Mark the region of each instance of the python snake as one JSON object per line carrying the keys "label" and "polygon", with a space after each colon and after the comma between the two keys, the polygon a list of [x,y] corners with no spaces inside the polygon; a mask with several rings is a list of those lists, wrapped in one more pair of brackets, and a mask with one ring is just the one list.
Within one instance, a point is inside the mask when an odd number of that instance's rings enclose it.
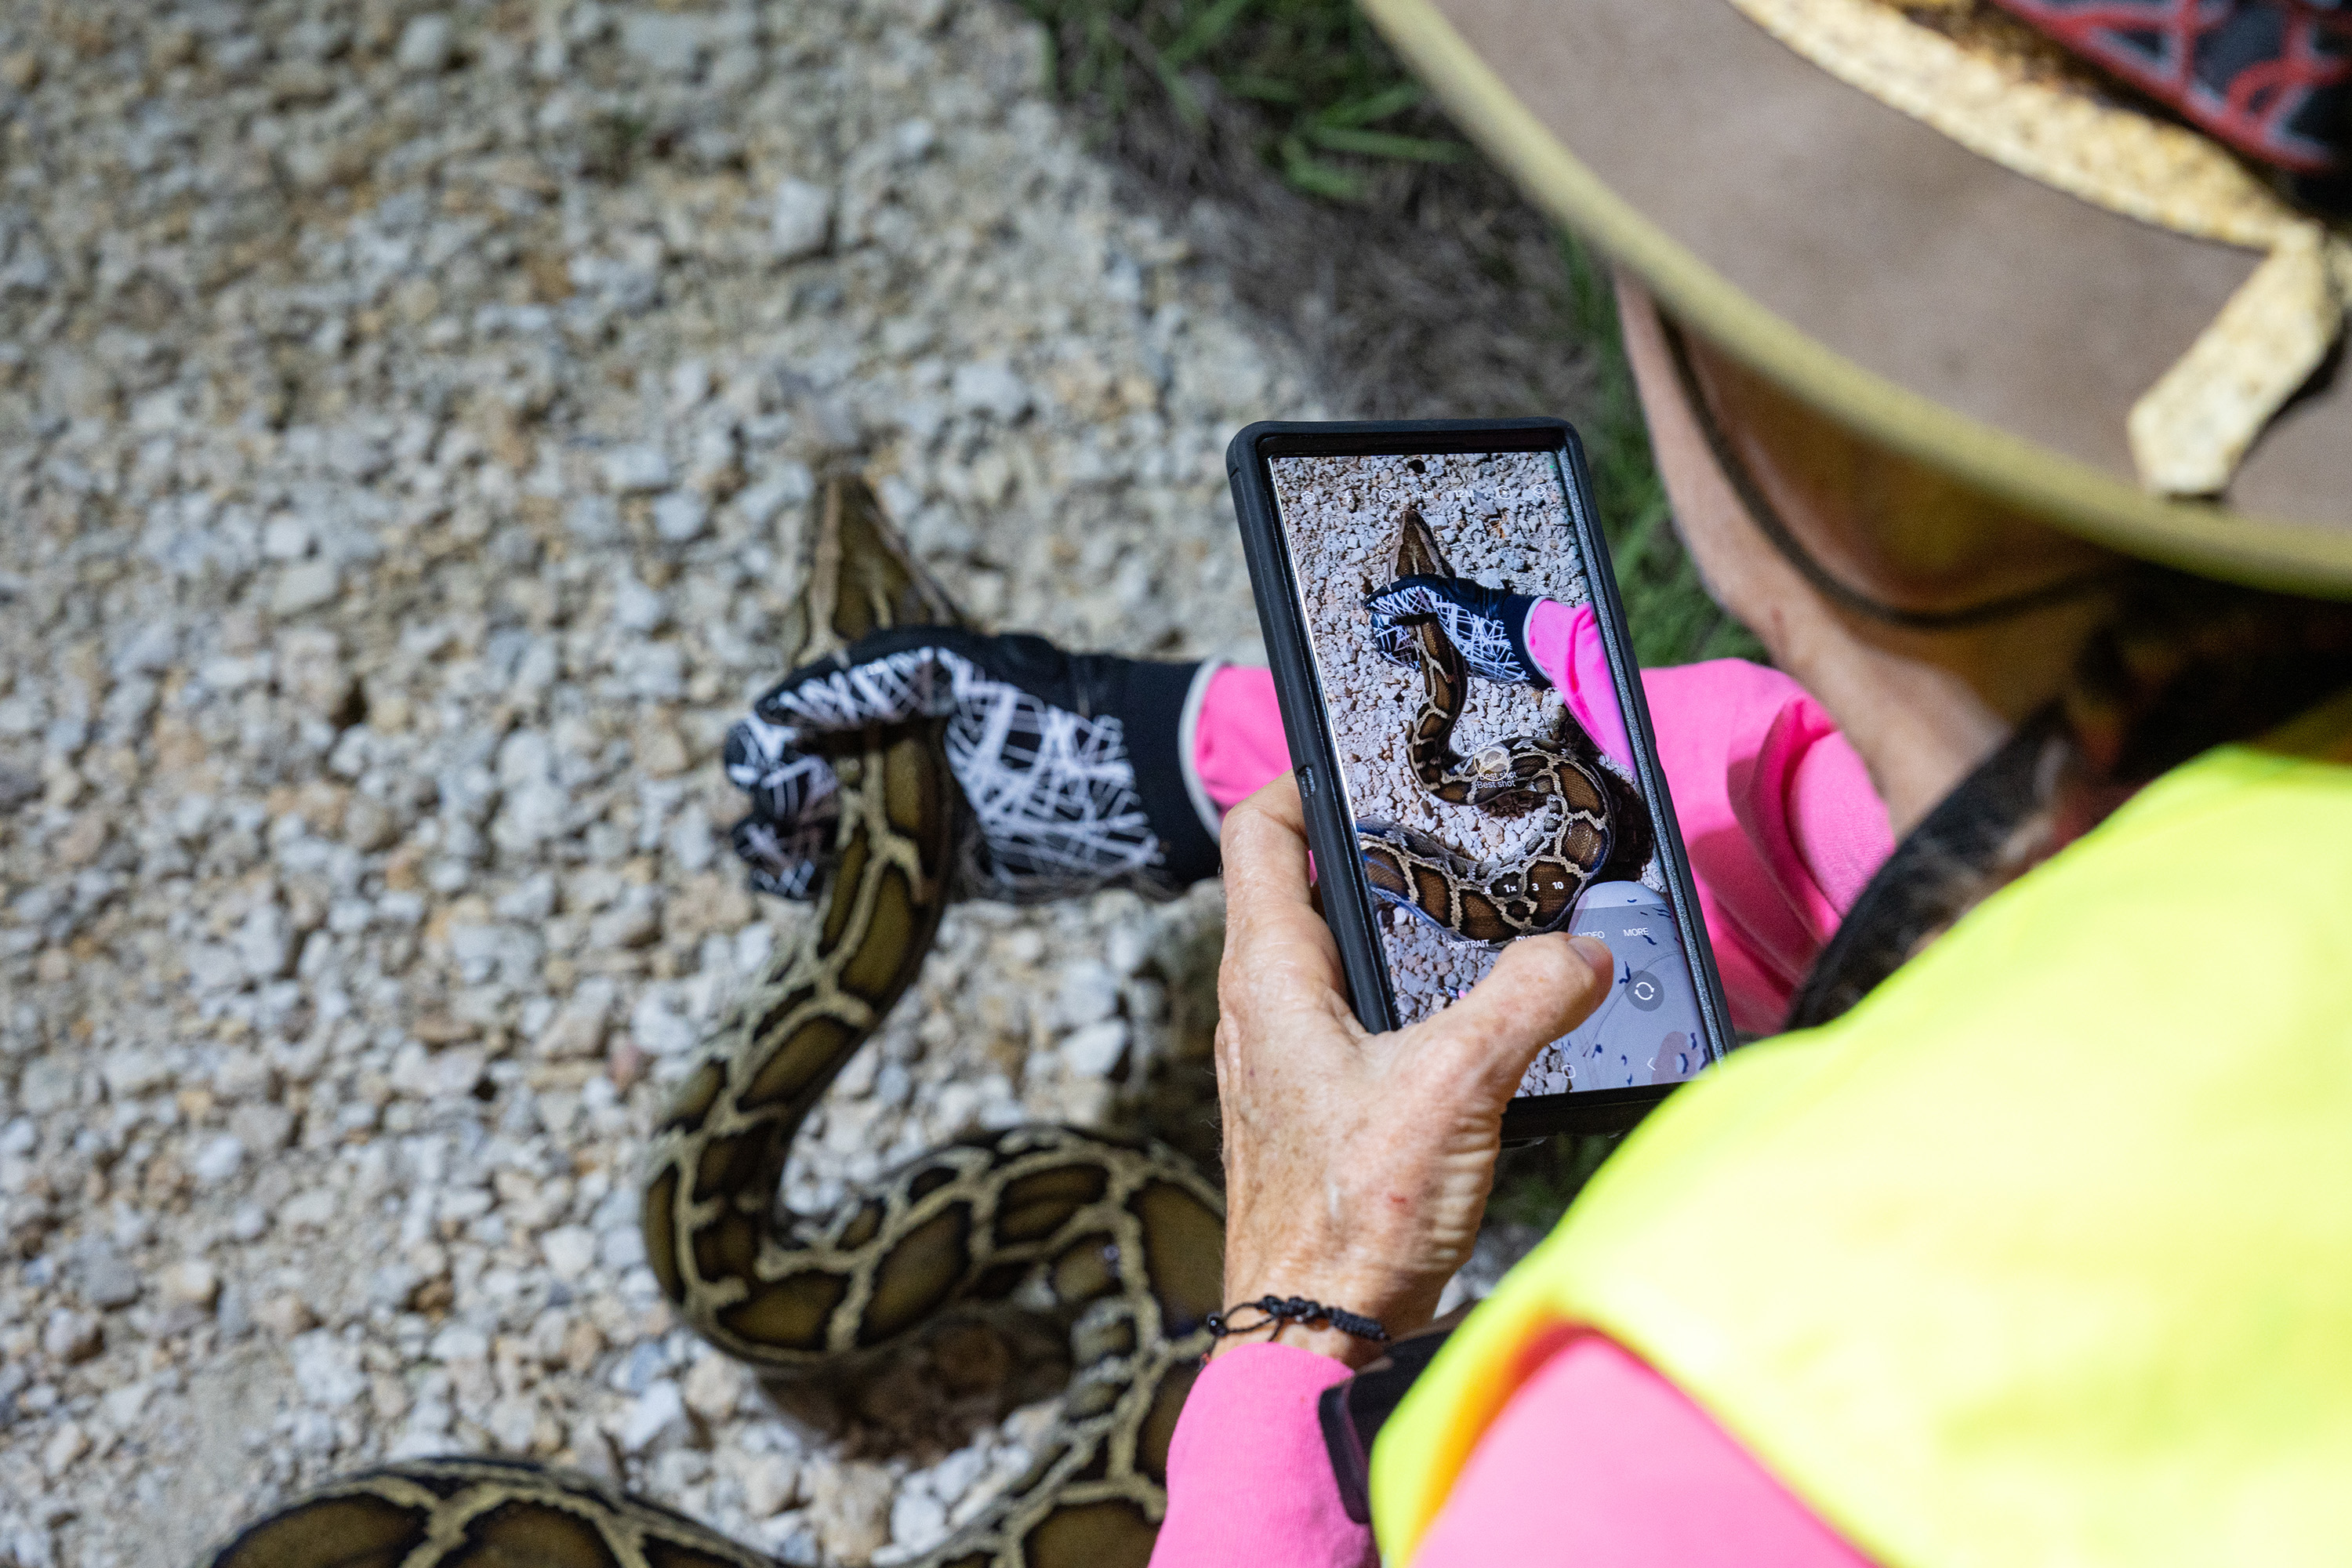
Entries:
{"label": "python snake", "polygon": [[[1634,877],[1652,852],[1647,810],[1633,788],[1606,766],[1573,716],[1563,714],[1561,741],[1520,735],[1496,742],[1466,760],[1453,750],[1452,737],[1468,700],[1468,666],[1433,616],[1400,623],[1421,674],[1421,696],[1407,734],[1409,771],[1424,793],[1441,802],[1499,813],[1541,807],[1551,815],[1548,833],[1530,852],[1507,862],[1475,862],[1424,832],[1376,818],[1358,821],[1359,848],[1374,897],[1409,911],[1456,938],[1491,945],[1558,930],[1568,921],[1581,893],[1593,881]],[[1454,575],[1418,509],[1408,508],[1401,520],[1391,577]]]}
{"label": "python snake", "polygon": [[[643,1225],[650,1268],[682,1319],[722,1351],[769,1373],[837,1373],[890,1355],[949,1322],[1015,1310],[1065,1325],[1074,1370],[1058,1426],[1037,1441],[1029,1469],[932,1552],[907,1561],[917,1568],[1141,1568],[1165,1510],[1165,1458],[1177,1415],[1210,1340],[1202,1322],[1220,1303],[1223,1201],[1191,1163],[1167,1148],[1056,1126],[1023,1126],[930,1151],[824,1217],[780,1214],[779,1184],[794,1133],[841,1068],[869,1039],[915,977],[937,931],[971,820],[940,745],[941,721],[863,734],[830,759],[840,785],[841,814],[819,910],[739,997],[658,1120],[642,1182]],[[523,1462],[461,1458],[402,1464],[342,1479],[243,1529],[208,1560],[214,1568],[750,1568],[772,1561],[671,1511],[590,1478]],[[947,597],[912,563],[864,483],[844,477],[822,489],[808,539],[809,568],[784,640],[795,668],[891,626],[956,622]]]}

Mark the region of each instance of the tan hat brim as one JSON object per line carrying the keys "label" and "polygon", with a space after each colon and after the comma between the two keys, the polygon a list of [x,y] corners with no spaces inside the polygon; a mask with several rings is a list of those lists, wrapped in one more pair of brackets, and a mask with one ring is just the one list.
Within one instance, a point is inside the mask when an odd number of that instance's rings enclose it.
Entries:
{"label": "tan hat brim", "polygon": [[2256,253],[2185,237],[2114,214],[2010,172],[1816,68],[1717,0],[1363,0],[1369,16],[1457,121],[1538,202],[1633,271],[1686,324],[1841,422],[2116,549],[2256,585],[2352,596],[2352,390],[2323,387],[2276,419],[2238,472],[2227,506],[2159,499],[2138,487],[2126,439],[2127,411],[2187,349],[2262,259]]}

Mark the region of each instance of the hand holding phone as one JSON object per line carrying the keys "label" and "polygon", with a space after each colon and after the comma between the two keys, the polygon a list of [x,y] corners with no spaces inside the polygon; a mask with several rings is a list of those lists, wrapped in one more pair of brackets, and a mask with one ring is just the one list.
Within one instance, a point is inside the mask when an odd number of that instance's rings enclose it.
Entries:
{"label": "hand holding phone", "polygon": [[[1411,1027],[1366,1037],[1346,1020],[1333,940],[1307,894],[1305,825],[1297,791],[1280,779],[1229,811],[1224,823],[1227,960],[1220,972],[1217,1067],[1228,1205],[1223,1294],[1231,1301],[1299,1295],[1374,1318],[1394,1336],[1420,1328],[1475,1242],[1498,1151],[1498,1121],[1532,1053],[1601,1002],[1609,982],[1609,954],[1571,937],[1520,945],[1469,998]],[[1278,1338],[1359,1365],[1383,1348],[1338,1331],[1289,1327]]]}
{"label": "hand holding phone", "polygon": [[[1591,1017],[1540,1053],[1507,1114],[1507,1135],[1623,1124],[1732,1044],[1601,539],[1591,510],[1573,431],[1558,420],[1252,426],[1229,448],[1229,468],[1329,921],[1360,1020],[1381,1032],[1430,1016],[1467,992],[1508,942],[1559,930],[1598,936],[1618,959],[1610,995]],[[1563,694],[1543,665],[1546,651],[1563,664],[1596,664],[1603,672]],[[1570,644],[1600,650],[1597,660],[1567,659]]]}

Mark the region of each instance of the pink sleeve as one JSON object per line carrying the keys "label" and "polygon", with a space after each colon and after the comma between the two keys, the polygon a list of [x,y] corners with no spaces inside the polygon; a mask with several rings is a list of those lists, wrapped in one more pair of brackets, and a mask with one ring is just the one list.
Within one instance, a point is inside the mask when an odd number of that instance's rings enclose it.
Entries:
{"label": "pink sleeve", "polygon": [[[1744,661],[1728,659],[1643,672],[1664,771],[1736,1026],[1751,1033],[1776,1029],[1797,984],[1854,898],[1894,847],[1885,813],[1857,755],[1811,697],[1788,675]],[[1213,675],[1198,722],[1192,758],[1204,792],[1221,809],[1238,802],[1290,765],[1269,670],[1230,667]],[[1548,600],[1537,604],[1525,628],[1530,650],[1560,691],[1572,715],[1613,759],[1629,763],[1632,751],[1593,615]]]}
{"label": "pink sleeve", "polygon": [[1228,666],[1214,671],[1202,699],[1192,760],[1202,790],[1221,811],[1244,799],[1292,766],[1270,670],[1265,668]]}
{"label": "pink sleeve", "polygon": [[1493,1564],[1573,1564],[1577,1568],[1868,1568],[1869,1563],[1680,1391],[1627,1351],[1600,1334],[1576,1331],[1564,1340],[1505,1407],[1479,1443],[1412,1560],[1416,1568],[1489,1568]]}
{"label": "pink sleeve", "polygon": [[[1790,676],[1742,660],[1726,659],[1643,672],[1658,751],[1736,1026],[1753,1033],[1777,1028],[1798,984],[1860,890],[1894,847],[1886,816],[1859,758],[1815,701]],[[1530,614],[1526,630],[1529,649],[1560,691],[1572,715],[1614,760],[1630,762],[1631,748],[1592,612],[1542,600]]]}
{"label": "pink sleeve", "polygon": [[1369,1568],[1374,1561],[1370,1530],[1346,1518],[1319,1427],[1316,1403],[1322,1391],[1349,1375],[1344,1363],[1293,1346],[1246,1343],[1208,1363],[1188,1394],[1171,1440],[1168,1461],[1168,1510],[1150,1560],[1152,1568],[1226,1568],[1242,1563],[1280,1564],[1284,1568]]}

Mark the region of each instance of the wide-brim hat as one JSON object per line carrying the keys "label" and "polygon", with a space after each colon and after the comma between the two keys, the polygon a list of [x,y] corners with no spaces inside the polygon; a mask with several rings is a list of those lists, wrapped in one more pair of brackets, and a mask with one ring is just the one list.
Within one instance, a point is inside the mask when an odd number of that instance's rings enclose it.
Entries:
{"label": "wide-brim hat", "polygon": [[2189,125],[2027,47],[2022,26],[1970,26],[1970,0],[1901,8],[1880,0],[1362,0],[1368,15],[1460,125],[1541,205],[1640,278],[1674,319],[1841,424],[2101,544],[2218,577],[2328,595],[2352,595],[2352,378],[2334,375],[2352,263],[2344,229],[2277,193],[2281,183]]}

